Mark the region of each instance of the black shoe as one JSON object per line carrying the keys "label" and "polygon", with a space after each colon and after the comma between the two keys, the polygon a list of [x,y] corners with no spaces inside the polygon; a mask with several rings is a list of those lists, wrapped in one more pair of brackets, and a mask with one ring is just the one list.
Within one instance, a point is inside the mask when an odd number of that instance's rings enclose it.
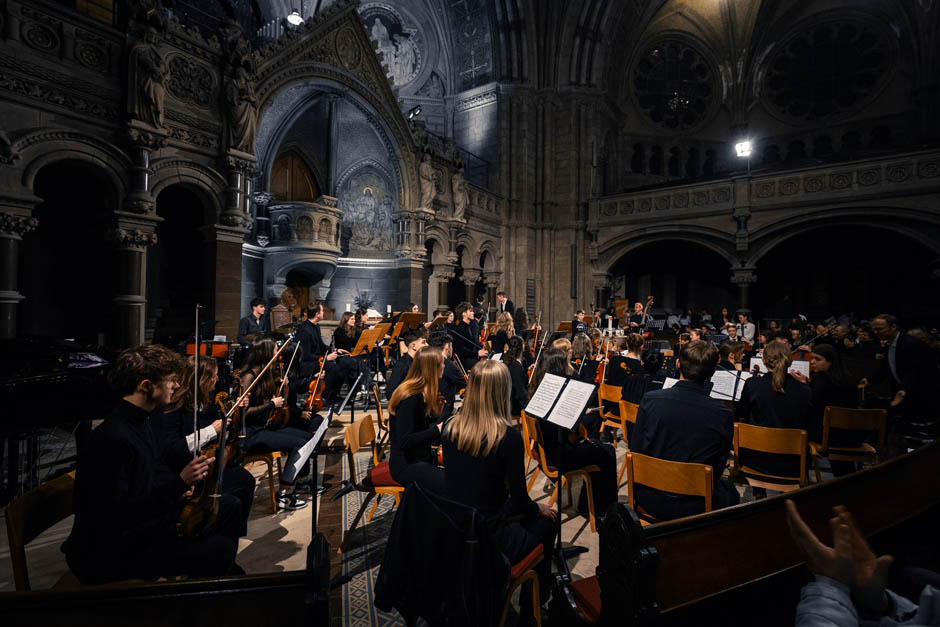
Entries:
{"label": "black shoe", "polygon": [[277,499],[277,506],[279,510],[286,510],[290,511],[299,510],[307,507],[308,503],[305,499],[298,498],[295,492],[278,496]]}

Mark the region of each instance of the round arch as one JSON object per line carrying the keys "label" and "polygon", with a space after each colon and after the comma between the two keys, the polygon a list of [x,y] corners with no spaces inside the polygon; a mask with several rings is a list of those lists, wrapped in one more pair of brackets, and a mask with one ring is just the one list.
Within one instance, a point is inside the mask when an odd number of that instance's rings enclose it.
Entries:
{"label": "round arch", "polygon": [[205,225],[216,223],[223,210],[226,196],[226,182],[224,177],[214,169],[192,162],[168,159],[156,161],[152,166],[151,191],[155,201],[165,189],[178,185],[182,185],[196,193],[205,203],[206,214],[204,218]]}
{"label": "round arch", "polygon": [[599,259],[597,265],[607,273],[623,256],[644,245],[668,240],[685,242],[702,246],[718,254],[732,267],[738,264],[738,257],[735,251],[735,236],[726,232],[706,227],[695,227],[693,231],[688,224],[677,224],[673,225],[663,225],[625,232],[601,244],[598,249]]}

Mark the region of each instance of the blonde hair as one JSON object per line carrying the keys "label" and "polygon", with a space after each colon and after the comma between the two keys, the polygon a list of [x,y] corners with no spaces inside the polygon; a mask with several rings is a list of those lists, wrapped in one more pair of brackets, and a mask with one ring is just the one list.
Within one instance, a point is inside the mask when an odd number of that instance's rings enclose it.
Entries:
{"label": "blonde hair", "polygon": [[505,435],[510,422],[511,411],[510,407],[511,381],[508,367],[500,361],[487,360],[479,363],[469,372],[465,396],[461,407],[446,427],[449,438],[455,442],[459,450],[474,456],[487,456],[494,450]]}
{"label": "blonde hair", "polygon": [[567,338],[563,337],[555,340],[551,343],[550,348],[560,350],[565,352],[566,354],[571,351],[572,346],[571,341]]}
{"label": "blonde hair", "polygon": [[496,331],[505,331],[508,337],[512,337],[515,333],[514,329],[513,316],[508,312],[503,312],[497,317],[496,324]]}
{"label": "blonde hair", "polygon": [[764,362],[773,377],[773,390],[779,393],[784,393],[784,387],[789,367],[793,360],[791,352],[786,344],[779,342],[771,342],[764,348],[763,355]]}
{"label": "blonde hair", "polygon": [[419,393],[423,395],[426,408],[425,415],[430,415],[433,405],[437,402],[440,367],[443,362],[443,354],[439,347],[425,346],[417,352],[404,380],[395,390],[389,402],[388,409],[389,414],[394,416],[397,408],[400,403],[411,396]]}

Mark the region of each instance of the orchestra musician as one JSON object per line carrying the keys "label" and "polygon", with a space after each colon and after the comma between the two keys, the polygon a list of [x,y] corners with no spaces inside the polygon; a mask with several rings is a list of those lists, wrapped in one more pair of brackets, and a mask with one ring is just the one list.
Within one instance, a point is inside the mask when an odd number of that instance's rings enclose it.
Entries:
{"label": "orchestra musician", "polygon": [[[636,301],[634,304],[634,312],[629,318],[629,325],[632,327],[640,327],[644,325],[644,307],[641,301]],[[646,319],[648,321],[653,319],[651,315],[647,314]]]}
{"label": "orchestra musician", "polygon": [[[197,437],[193,433],[194,378],[195,358],[191,355],[184,363],[180,387],[175,394],[172,402],[151,415],[151,427],[165,454],[162,469],[177,475],[193,457],[196,452]],[[199,356],[198,412],[198,441],[200,448],[212,444],[218,437],[222,429],[222,416],[213,397],[219,379],[217,359],[210,356]],[[241,504],[241,526],[238,534],[243,537],[247,532],[247,523],[253,501],[256,481],[253,476],[235,460],[227,460],[230,462],[223,471],[222,492],[237,497]]]}
{"label": "orchestra musician", "polygon": [[411,367],[414,357],[419,350],[428,344],[424,335],[416,330],[409,330],[402,337],[402,341],[406,347],[406,351],[395,363],[389,376],[386,388],[386,399],[390,400],[394,392],[401,383],[406,377]]}
{"label": "orchestra musician", "polygon": [[512,315],[508,312],[503,312],[498,315],[496,323],[496,331],[491,340],[491,353],[500,354],[505,351],[505,347],[509,340],[515,333]]}
{"label": "orchestra musician", "polygon": [[178,575],[201,577],[225,575],[233,570],[242,518],[238,498],[222,494],[216,522],[197,537],[181,537],[177,531],[182,496],[192,492],[193,484],[207,478],[210,470],[208,459],[200,455],[193,458],[175,475],[157,472],[163,458],[159,440],[151,428],[150,416],[157,408],[171,403],[180,385],[181,357],[162,346],[150,345],[125,350],[114,363],[108,380],[122,398],[110,415],[95,429],[79,452],[73,502],[75,517],[70,535],[62,547],[69,567],[84,585],[132,578],[153,579]]}
{"label": "orchestra musician", "polygon": [[439,382],[439,392],[445,398],[441,416],[444,420],[453,415],[456,396],[459,390],[465,387],[466,383],[463,375],[460,371],[453,358],[453,337],[445,331],[437,331],[430,334],[426,344],[440,349],[444,360],[444,370]]}
{"label": "orchestra musician", "polygon": [[479,342],[479,329],[474,322],[474,310],[468,302],[462,302],[457,307],[455,311],[456,316],[459,321],[453,331],[454,341],[454,350],[465,371],[469,371],[480,358],[486,356],[487,352]]}
{"label": "orchestra musician", "polygon": [[260,378],[250,393],[248,406],[242,410],[246,436],[242,444],[243,451],[251,454],[280,450],[287,458],[281,473],[277,504],[278,509],[297,510],[306,507],[308,502],[296,495],[296,481],[299,476],[305,476],[309,471],[308,459],[313,450],[303,453],[302,449],[312,436],[309,431],[291,426],[277,426],[268,421],[274,411],[284,406],[287,400],[278,394],[278,384],[271,369],[262,370],[275,354],[276,344],[269,338],[253,341],[246,357],[245,368],[241,378],[242,390],[247,389],[256,378]]}
{"label": "orchestra musician", "polygon": [[497,304],[498,302],[497,312],[500,314],[505,312],[510,314],[510,317],[515,311],[515,307],[512,301],[507,298],[505,292],[501,291],[496,293]]}
{"label": "orchestra musician", "polygon": [[325,314],[321,302],[310,307],[308,319],[297,327],[295,338],[297,349],[301,351],[298,366],[302,377],[309,380],[317,375],[321,368],[320,358],[323,358],[324,382],[323,400],[330,405],[335,404],[337,394],[344,380],[355,374],[359,363],[353,359],[340,361],[338,358],[349,353],[344,348],[331,351],[323,341],[319,324]]}
{"label": "orchestra musician", "polygon": [[525,344],[520,336],[512,336],[502,356],[502,362],[506,364],[509,370],[511,385],[510,401],[511,415],[520,416],[528,401],[528,394],[527,390],[528,382],[527,370],[523,360]]}
{"label": "orchestra musician", "polygon": [[399,484],[406,486],[414,480],[423,488],[439,495],[445,495],[444,471],[436,463],[436,457],[432,454],[431,445],[439,441],[442,422],[436,423],[443,409],[444,399],[440,396],[438,384],[444,369],[443,356],[439,348],[426,346],[418,351],[405,379],[392,395],[388,407],[389,416],[390,445],[389,458],[391,475]]}
{"label": "orchestra musician", "polygon": [[263,299],[259,298],[255,298],[250,301],[251,310],[250,314],[240,319],[237,335],[237,340],[240,345],[247,346],[250,342],[247,335],[259,335],[270,331],[270,323],[269,319],[265,314],[265,304]]}
{"label": "orchestra musician", "polygon": [[754,344],[756,332],[756,327],[748,318],[748,314],[744,312],[739,312],[738,315],[737,332],[738,336],[750,345]]}
{"label": "orchestra musician", "polygon": [[583,309],[578,309],[575,314],[575,318],[571,321],[571,337],[573,338],[580,333],[587,333],[588,329],[588,325],[584,320],[585,313]]}

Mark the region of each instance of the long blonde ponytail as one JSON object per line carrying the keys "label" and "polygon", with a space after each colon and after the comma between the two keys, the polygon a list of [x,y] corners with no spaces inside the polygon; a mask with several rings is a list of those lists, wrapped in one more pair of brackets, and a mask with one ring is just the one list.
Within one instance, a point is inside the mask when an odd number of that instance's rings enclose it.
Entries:
{"label": "long blonde ponytail", "polygon": [[773,390],[779,393],[784,393],[784,387],[789,368],[793,361],[792,356],[787,346],[783,343],[774,341],[767,345],[764,350],[763,355],[764,362],[773,377]]}

